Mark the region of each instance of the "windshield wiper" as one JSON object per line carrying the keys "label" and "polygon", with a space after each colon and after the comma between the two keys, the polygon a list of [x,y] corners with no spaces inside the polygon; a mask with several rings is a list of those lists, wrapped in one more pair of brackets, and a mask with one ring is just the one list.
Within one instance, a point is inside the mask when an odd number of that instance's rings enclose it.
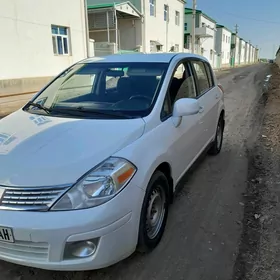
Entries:
{"label": "windshield wiper", "polygon": [[38,103],[36,103],[29,101],[31,102],[28,102],[24,108],[24,109],[28,109],[30,106],[37,107],[37,108],[42,110],[46,112],[48,114],[53,110],[51,109],[46,107]]}
{"label": "windshield wiper", "polygon": [[134,118],[130,116],[119,112],[111,112],[96,110],[88,109],[82,106],[74,108],[60,108],[58,109],[54,108],[53,111],[58,111],[56,112],[63,111],[68,112],[69,110],[72,114],[72,112],[83,113],[85,114],[86,113],[100,115],[115,117],[120,118],[130,119]]}

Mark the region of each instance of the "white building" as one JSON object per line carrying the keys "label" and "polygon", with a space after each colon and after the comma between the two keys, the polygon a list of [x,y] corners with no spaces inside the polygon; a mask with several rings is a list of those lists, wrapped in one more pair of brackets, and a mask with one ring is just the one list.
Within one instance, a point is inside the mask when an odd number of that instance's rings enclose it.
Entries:
{"label": "white building", "polygon": [[246,49],[245,51],[246,46],[246,42],[241,38],[240,37],[240,42],[239,49],[240,57],[239,61],[241,65],[246,63]]}
{"label": "white building", "polygon": [[150,0],[142,3],[149,3],[143,7],[143,12],[145,16],[145,44],[143,50],[149,52],[161,51],[170,52],[168,51],[182,52],[184,47],[183,41],[184,37],[183,35],[184,21],[184,9],[185,1],[177,0]]}
{"label": "white building", "polygon": [[248,46],[250,46],[248,42],[245,42],[245,63],[248,64],[249,62],[250,52],[249,54],[250,50],[250,47]]}
{"label": "white building", "polygon": [[250,47],[251,48],[250,53],[250,63],[254,63],[254,48],[252,44]]}
{"label": "white building", "polygon": [[50,78],[75,62],[85,58],[87,53],[86,41],[86,33],[84,0],[77,0],[73,1],[65,0],[31,0],[27,1],[5,0],[0,0],[0,32],[1,36],[0,53],[1,70],[0,73],[0,93],[15,93],[35,91],[41,88]]}
{"label": "white building", "polygon": [[[196,38],[195,53],[202,55],[207,58],[212,66],[216,68],[216,55],[215,48],[216,26],[216,21],[204,13],[200,10],[196,10],[195,31]],[[192,21],[192,9],[185,8],[185,21],[184,28],[185,40],[184,38],[185,44],[185,49],[191,49],[191,43]]]}
{"label": "white building", "polygon": [[183,51],[184,6],[185,2],[182,0],[148,0],[144,1],[140,0],[122,1],[117,4],[110,0],[88,0],[88,6],[89,30],[90,38],[95,40],[95,46],[98,46],[97,54],[102,51],[106,52],[106,46],[111,49],[107,52],[139,51],[150,52],[167,52],[172,51],[179,52]]}
{"label": "white building", "polygon": [[235,33],[232,33],[231,42],[232,46],[232,50],[231,54],[233,58],[233,64],[234,66],[238,66],[240,63],[240,40],[239,36]]}
{"label": "white building", "polygon": [[231,65],[231,35],[232,33],[229,29],[222,25],[217,25],[216,47],[216,51],[219,58],[220,66],[221,67],[227,67]]}

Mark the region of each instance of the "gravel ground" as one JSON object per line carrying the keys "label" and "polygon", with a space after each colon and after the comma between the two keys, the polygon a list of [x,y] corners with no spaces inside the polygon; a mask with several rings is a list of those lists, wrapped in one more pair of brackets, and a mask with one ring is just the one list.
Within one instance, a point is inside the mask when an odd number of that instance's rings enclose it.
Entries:
{"label": "gravel ground", "polygon": [[[153,280],[179,279],[188,280],[215,280],[246,279],[241,277],[252,271],[247,265],[248,258],[242,257],[253,255],[257,250],[248,250],[253,246],[247,246],[246,237],[248,230],[242,220],[247,214],[249,205],[244,196],[249,190],[247,182],[248,178],[255,177],[251,174],[252,158],[250,152],[254,146],[263,119],[259,117],[260,108],[264,108],[263,94],[263,81],[269,70],[268,65],[261,64],[231,70],[218,76],[225,90],[226,114],[226,123],[224,147],[221,154],[217,157],[202,157],[193,169],[183,179],[180,185],[180,189],[171,208],[166,230],[162,241],[155,251],[148,255],[134,254],[129,258],[111,267],[97,271],[82,272],[74,273],[46,271],[18,266],[0,261],[0,280],[7,280],[102,280],[117,279],[124,280],[140,280],[144,279]],[[256,221],[260,220],[259,215]],[[256,201],[259,199],[257,194]]]}
{"label": "gravel ground", "polygon": [[279,109],[280,105],[280,69],[275,65],[271,65],[271,71],[272,77],[270,81],[269,88],[263,98],[260,106],[259,115],[263,116],[261,126],[260,132],[253,148],[248,151],[251,162],[251,166],[246,195],[245,212],[245,216],[243,221],[244,227],[241,245],[241,250],[237,267],[242,269],[236,275],[237,279],[244,280],[248,279],[261,280],[280,280],[280,205],[279,201],[280,193],[279,185],[280,175],[280,113]]}

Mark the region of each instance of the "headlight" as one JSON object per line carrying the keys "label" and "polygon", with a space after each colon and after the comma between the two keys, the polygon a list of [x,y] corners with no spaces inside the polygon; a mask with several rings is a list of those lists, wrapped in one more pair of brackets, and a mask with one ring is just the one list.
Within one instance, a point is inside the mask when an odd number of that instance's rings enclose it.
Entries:
{"label": "headlight", "polygon": [[108,201],[124,188],[134,175],[136,171],[136,167],[125,159],[112,157],[107,160],[89,172],[66,193],[62,197],[52,208],[51,210],[66,210],[83,209],[98,206]]}

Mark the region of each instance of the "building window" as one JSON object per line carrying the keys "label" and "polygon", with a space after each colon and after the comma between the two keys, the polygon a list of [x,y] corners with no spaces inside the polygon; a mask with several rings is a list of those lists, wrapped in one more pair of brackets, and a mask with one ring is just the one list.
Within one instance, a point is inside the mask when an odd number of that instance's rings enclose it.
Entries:
{"label": "building window", "polygon": [[179,26],[180,24],[180,13],[177,11],[175,11],[175,24]]}
{"label": "building window", "polygon": [[203,21],[202,23],[202,27],[205,27],[205,23]]}
{"label": "building window", "polygon": [[65,27],[58,26],[52,25],[51,27],[52,33],[52,37],[53,51],[55,55],[69,55],[69,28]]}
{"label": "building window", "polygon": [[189,49],[190,49],[190,38],[191,40],[190,35],[186,35],[185,33],[185,43],[184,48]]}
{"label": "building window", "polygon": [[184,23],[184,29],[186,32],[188,28],[188,24],[186,23]]}
{"label": "building window", "polygon": [[157,0],[149,0],[150,2],[150,14],[151,16],[155,16],[155,7],[156,3],[154,2]]}
{"label": "building window", "polygon": [[210,60],[214,59],[213,58],[213,50],[210,50]]}
{"label": "building window", "polygon": [[225,40],[225,34],[223,34],[223,43]]}
{"label": "building window", "polygon": [[168,21],[168,5],[164,5],[164,21]]}
{"label": "building window", "polygon": [[157,52],[159,52],[163,50],[163,46],[161,45],[156,45]]}

